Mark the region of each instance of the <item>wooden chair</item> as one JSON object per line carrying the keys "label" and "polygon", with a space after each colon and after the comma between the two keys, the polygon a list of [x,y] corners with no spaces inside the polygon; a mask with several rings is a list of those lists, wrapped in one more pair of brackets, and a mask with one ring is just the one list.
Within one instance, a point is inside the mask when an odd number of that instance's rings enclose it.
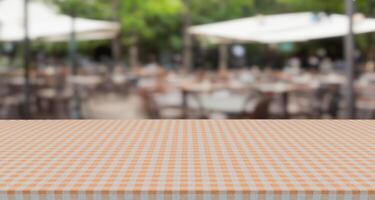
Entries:
{"label": "wooden chair", "polygon": [[375,85],[372,85],[372,84],[365,87],[359,88],[358,89],[356,93],[357,98],[356,99],[356,103],[357,117],[361,119],[375,119]]}
{"label": "wooden chair", "polygon": [[0,99],[0,118],[3,119],[16,119],[20,117],[21,117],[20,114],[22,102],[22,98],[19,96],[14,95],[12,96],[1,96]]}
{"label": "wooden chair", "polygon": [[[272,94],[268,93],[260,94],[261,93],[257,93],[255,94],[250,94],[244,105],[244,111],[237,117],[240,119],[270,119],[269,108],[272,98]],[[249,103],[253,100],[256,99],[254,98],[258,99],[256,104],[253,110],[249,112],[246,108]]]}

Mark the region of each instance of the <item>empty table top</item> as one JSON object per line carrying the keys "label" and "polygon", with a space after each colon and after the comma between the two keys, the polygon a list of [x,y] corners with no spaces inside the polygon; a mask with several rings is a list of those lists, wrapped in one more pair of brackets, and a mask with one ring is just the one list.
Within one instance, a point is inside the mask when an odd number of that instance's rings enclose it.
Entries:
{"label": "empty table top", "polygon": [[0,121],[0,199],[363,199],[375,199],[375,121],[249,121],[245,120],[223,121],[190,120],[142,121]]}

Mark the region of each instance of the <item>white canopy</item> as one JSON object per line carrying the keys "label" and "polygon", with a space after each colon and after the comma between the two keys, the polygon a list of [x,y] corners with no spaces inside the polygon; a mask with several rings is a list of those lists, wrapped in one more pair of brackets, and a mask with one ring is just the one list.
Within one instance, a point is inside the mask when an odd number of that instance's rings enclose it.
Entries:
{"label": "white canopy", "polygon": [[[57,11],[41,2],[33,0],[29,3],[29,35],[30,39],[43,39],[53,41],[65,41],[69,39],[69,36],[72,31],[72,18],[68,16],[60,14]],[[23,16],[23,0],[0,0],[0,40],[5,41],[18,41],[24,39]],[[78,40],[87,40],[106,39],[113,38],[119,30],[119,24],[105,21],[77,18],[75,20],[75,30]]]}
{"label": "white canopy", "polygon": [[[346,35],[348,31],[348,17],[344,15],[334,14],[328,15],[321,13],[303,12],[305,13],[295,13],[263,16],[261,15],[254,17],[232,20],[204,25],[194,26],[189,29],[190,34],[196,35],[208,38],[220,43],[231,42],[252,42],[269,43],[292,42],[297,42],[323,38],[337,37]],[[354,20],[354,33],[358,34],[370,32],[375,32],[375,19],[369,19],[357,14]]]}

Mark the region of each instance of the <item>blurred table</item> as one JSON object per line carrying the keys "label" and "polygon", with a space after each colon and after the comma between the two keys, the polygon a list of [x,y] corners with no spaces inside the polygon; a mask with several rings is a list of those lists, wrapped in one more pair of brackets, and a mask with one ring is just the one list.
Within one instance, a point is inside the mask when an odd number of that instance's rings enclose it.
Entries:
{"label": "blurred table", "polygon": [[318,76],[318,81],[319,79],[320,84],[325,85],[344,85],[346,82],[346,77],[344,75],[332,73],[333,74],[322,75]]}
{"label": "blurred table", "polygon": [[[181,84],[179,88],[182,92],[182,105],[184,108],[186,113],[189,106],[196,109],[201,107],[209,111],[213,111],[227,113],[238,113],[243,112],[247,96],[245,95],[238,95],[232,96],[228,98],[220,98],[207,95],[202,97],[197,95],[202,94],[213,93],[219,91],[236,92],[240,92],[240,90],[243,94],[247,94],[253,89],[253,85],[243,85],[237,82],[232,81],[228,83],[212,83],[208,82],[196,83],[185,83]],[[189,96],[194,96],[201,102],[189,105]]]}
{"label": "blurred table", "polygon": [[37,95],[38,99],[38,104],[39,112],[43,112],[43,104],[46,104],[45,103],[49,105],[48,114],[52,114],[57,117],[68,117],[69,115],[69,103],[71,99],[72,99],[74,94],[73,90],[69,89],[64,89],[60,90],[53,88],[46,88],[38,91]]}
{"label": "blurred table", "polygon": [[[13,77],[9,78],[8,83],[9,85],[17,87],[23,87],[25,85],[26,81],[26,79],[25,78],[21,76],[16,76],[18,77]],[[43,79],[39,78],[30,78],[29,81],[30,85],[40,86],[44,84],[45,83]]]}
{"label": "blurred table", "polygon": [[84,87],[88,87],[92,88],[97,86],[98,85],[102,82],[102,78],[100,76],[94,75],[75,75],[77,76],[72,76],[68,77],[68,81],[71,83]]}
{"label": "blurred table", "polygon": [[282,106],[282,116],[285,120],[289,118],[288,108],[289,102],[289,94],[292,92],[310,92],[316,89],[315,87],[311,85],[301,84],[290,83],[280,82],[276,82],[272,83],[261,83],[254,86],[255,89],[264,94],[280,95],[282,99],[281,108]]}
{"label": "blurred table", "polygon": [[[220,97],[222,96],[208,95],[207,95],[200,97],[201,102],[203,107],[205,111],[221,113],[228,114],[239,114],[245,112],[245,109],[251,105],[247,106],[246,105],[248,97],[249,96],[243,95],[237,95],[229,94],[231,95]],[[251,108],[255,108],[255,102],[252,102]]]}
{"label": "blurred table", "polygon": [[233,120],[229,121],[183,120],[103,121],[0,121],[0,199],[183,199],[357,199],[366,200],[375,199],[375,159],[374,154],[375,134],[375,121],[259,121]]}
{"label": "blurred table", "polygon": [[122,85],[128,83],[131,79],[132,81],[132,77],[128,75],[122,74],[115,74],[111,76],[111,79],[114,84],[118,85]]}
{"label": "blurred table", "polygon": [[86,99],[92,94],[93,94],[98,87],[102,82],[103,80],[101,76],[97,75],[77,75],[73,76],[69,76],[68,78],[68,82],[72,84],[74,89],[78,96],[82,99]]}

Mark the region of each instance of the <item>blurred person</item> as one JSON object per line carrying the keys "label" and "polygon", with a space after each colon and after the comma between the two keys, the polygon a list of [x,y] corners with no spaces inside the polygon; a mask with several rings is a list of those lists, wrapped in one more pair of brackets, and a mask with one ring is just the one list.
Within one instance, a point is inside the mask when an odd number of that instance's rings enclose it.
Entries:
{"label": "blurred person", "polygon": [[147,88],[151,90],[161,90],[166,84],[168,75],[168,71],[163,69],[156,60],[155,56],[151,55],[149,59],[149,63],[145,65],[145,66],[142,70],[141,75],[142,75],[138,83],[138,86],[142,88]]}
{"label": "blurred person", "polygon": [[194,82],[196,83],[200,83],[205,81],[206,79],[206,71],[204,70],[198,70],[195,77]]}
{"label": "blurred person", "polygon": [[[9,65],[6,67],[13,67],[14,63],[15,65],[15,61],[17,54],[17,50],[15,44],[16,43],[12,43],[8,42],[2,45],[2,51],[7,59],[6,65]],[[0,28],[1,30],[1,26]]]}
{"label": "blurred person", "polygon": [[334,70],[334,68],[333,63],[331,59],[327,57],[323,58],[319,65],[319,69],[321,73],[326,74],[332,73]]}
{"label": "blurred person", "polygon": [[310,55],[308,58],[308,61],[309,67],[316,69],[318,69],[319,63],[319,59],[318,57],[314,55]]}
{"label": "blurred person", "polygon": [[288,60],[287,68],[286,66],[283,70],[284,72],[293,76],[297,75],[301,73],[301,62],[299,58],[297,57],[293,57]]}
{"label": "blurred person", "polygon": [[260,80],[262,82],[273,82],[275,81],[274,72],[271,67],[268,66],[264,68],[263,73],[261,73]]}
{"label": "blurred person", "polygon": [[340,91],[339,86],[335,85],[336,86],[331,86],[330,91],[332,93],[330,97],[328,110],[328,114],[334,119],[337,119],[339,110],[340,108],[340,103],[342,99],[342,97]]}
{"label": "blurred person", "polygon": [[327,50],[323,48],[319,48],[316,53],[319,58],[322,59],[326,57],[327,55]]}
{"label": "blurred person", "polygon": [[154,76],[156,77],[151,77],[143,78],[139,81],[138,86],[138,93],[141,99],[142,99],[142,103],[143,111],[148,114],[150,118],[156,118],[157,116],[157,104],[156,106],[153,97],[153,95],[159,93],[164,93],[168,91],[168,85],[167,81],[168,75],[168,71],[164,71]]}
{"label": "blurred person", "polygon": [[253,76],[257,77],[257,76],[261,75],[262,72],[261,71],[259,67],[260,66],[254,65],[252,66],[251,67],[250,72]]}
{"label": "blurred person", "polygon": [[229,79],[230,74],[228,70],[229,69],[220,69],[217,75],[219,76],[215,77],[215,79],[216,79],[220,82],[227,82]]}
{"label": "blurred person", "polygon": [[339,59],[334,61],[334,66],[335,70],[341,71],[345,69],[345,61],[343,59]]}
{"label": "blurred person", "polygon": [[250,70],[250,74],[252,75],[254,80],[253,81],[255,82],[260,80],[262,76],[262,73],[260,69],[259,70],[259,66],[255,65],[252,65],[254,66],[251,66]]}
{"label": "blurred person", "polygon": [[182,58],[181,54],[174,54],[172,58],[173,63],[173,67],[178,69],[182,69],[183,68],[182,65]]}
{"label": "blurred person", "polygon": [[301,66],[301,60],[297,57],[291,57],[293,58],[289,59],[289,65],[294,68],[300,68]]}
{"label": "blurred person", "polygon": [[252,73],[252,71],[248,70],[241,70],[238,75],[238,80],[242,83],[246,84],[251,83],[256,81],[256,75],[257,75],[256,73]]}
{"label": "blurred person", "polygon": [[146,63],[143,69],[143,72],[148,75],[155,75],[161,72],[162,70],[162,68],[159,63],[158,63],[156,58],[155,55],[151,55],[149,58],[149,60],[147,64]]}
{"label": "blurred person", "polygon": [[365,68],[365,72],[367,73],[371,73],[375,72],[375,63],[372,61],[368,61],[367,63],[366,61]]}

